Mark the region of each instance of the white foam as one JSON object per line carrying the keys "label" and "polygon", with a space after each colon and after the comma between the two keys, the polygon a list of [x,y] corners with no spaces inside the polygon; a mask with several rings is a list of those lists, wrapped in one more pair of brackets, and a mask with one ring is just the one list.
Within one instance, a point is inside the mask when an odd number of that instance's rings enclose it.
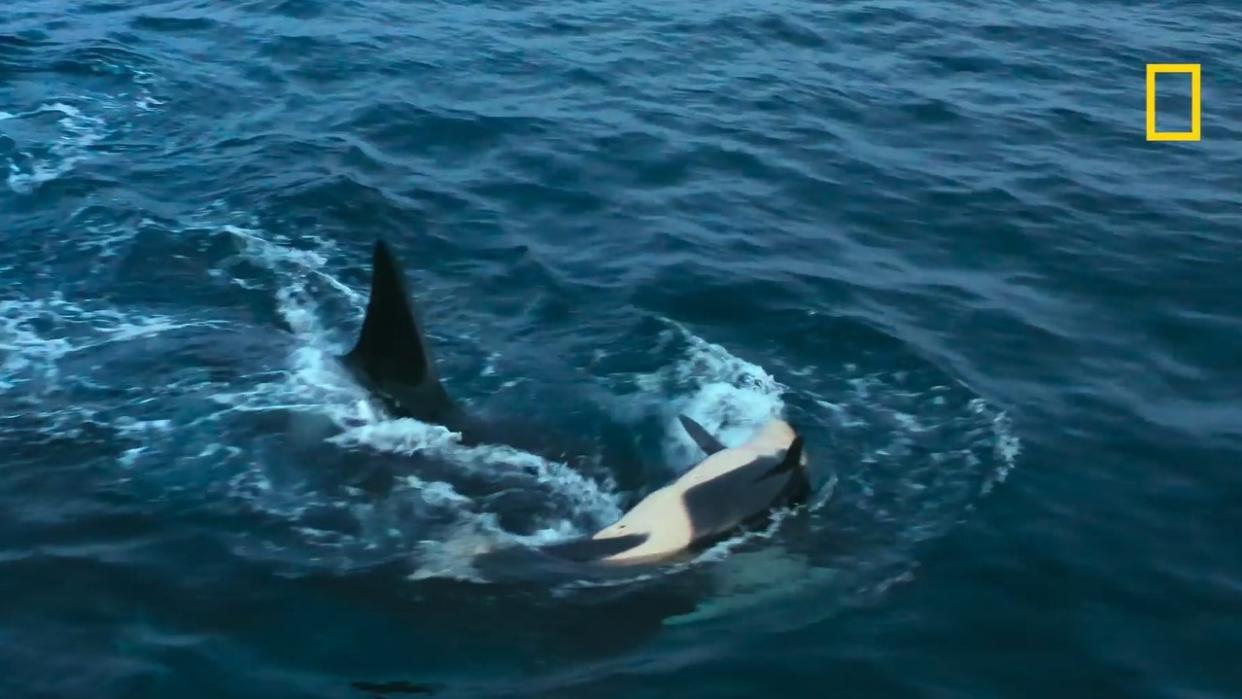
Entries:
{"label": "white foam", "polygon": [[143,70],[132,69],[134,82],[139,86],[138,92],[134,97],[134,106],[143,112],[154,112],[157,108],[168,103],[164,100],[157,99],[152,93],[149,86],[153,85],[158,82],[154,75]]}
{"label": "white foam", "polygon": [[101,222],[90,220],[89,207],[81,207],[70,216],[70,225],[78,231],[74,243],[78,249],[91,257],[92,267],[96,269],[111,258],[118,256],[124,247],[133,241],[141,227],[156,225],[152,221],[145,219],[136,227],[111,221]]}
{"label": "white foam", "polygon": [[[90,308],[65,300],[59,292],[42,299],[12,299],[0,301],[0,349],[4,354],[0,392],[34,381],[41,381],[52,388],[58,379],[57,361],[69,354],[111,343],[124,342],[189,327],[215,327],[221,323],[210,321],[175,321],[170,317],[157,314],[145,315],[123,312],[111,307]],[[40,325],[46,325],[49,329],[40,329]]]}
{"label": "white foam", "polygon": [[53,142],[46,155],[41,157],[28,153],[22,154],[30,160],[25,169],[15,162],[9,164],[10,171],[7,182],[11,190],[19,194],[30,194],[42,184],[58,178],[71,171],[81,162],[89,158],[89,149],[107,136],[107,124],[103,119],[85,114],[73,105],[58,102],[41,106],[32,111],[10,116],[10,118],[26,117],[49,112],[57,112],[63,115],[57,122],[62,132]]}
{"label": "white foam", "polygon": [[562,462],[554,461],[503,445],[461,446],[459,435],[440,426],[430,425],[408,418],[378,421],[350,428],[329,441],[347,447],[364,445],[386,451],[405,454],[422,453],[449,459],[465,468],[485,474],[502,467],[507,473],[522,473],[531,475],[536,483],[566,497],[576,514],[585,515],[598,522],[612,521],[621,515],[616,495],[601,489],[600,485]]}
{"label": "white foam", "polygon": [[143,454],[148,452],[148,447],[136,447],[125,450],[117,460],[123,468],[133,468],[138,460]]}
{"label": "white foam", "polygon": [[992,417],[991,429],[995,439],[995,452],[998,462],[998,466],[988,474],[981,488],[981,495],[988,495],[996,485],[1004,482],[1017,463],[1017,459],[1021,452],[1021,441],[1013,432],[1012,422],[1007,413],[1000,411]]}
{"label": "white foam", "polygon": [[[351,302],[360,311],[365,308],[366,297],[324,271],[328,256],[335,251],[335,243],[311,234],[306,236],[314,249],[303,249],[292,247],[289,240],[277,235],[274,240],[266,239],[258,229],[230,224],[221,226],[222,231],[242,242],[244,255],[252,260],[285,277],[282,281],[286,283],[278,292],[285,303],[281,308],[282,313],[301,314],[313,308],[313,301],[301,295],[305,293],[305,282],[307,277],[313,277],[327,284]],[[300,329],[303,331],[318,331],[318,324]]]}
{"label": "white foam", "polygon": [[72,350],[73,346],[64,338],[45,338],[30,323],[44,312],[45,303],[40,301],[23,301],[7,300],[0,303],[0,349],[4,354],[4,360],[0,367],[0,390],[6,391],[35,379],[42,379],[48,383],[53,383],[57,376],[56,361]]}
{"label": "white foam", "polygon": [[519,535],[502,529],[494,513],[472,511],[473,502],[455,491],[450,484],[442,482],[426,482],[410,476],[406,480],[426,505],[448,509],[456,516],[451,524],[436,531],[436,538],[422,538],[415,546],[415,567],[408,577],[412,580],[435,578],[448,578],[478,582],[485,582],[473,565],[479,556],[505,547],[524,546],[538,546],[567,539],[581,534],[565,519],[527,535]]}
{"label": "white foam", "polygon": [[167,433],[171,431],[173,426],[171,420],[166,419],[148,420],[140,420],[128,417],[122,417],[115,420],[113,424],[124,436],[132,438],[141,438],[153,433]]}
{"label": "white foam", "polygon": [[322,413],[343,427],[354,427],[375,422],[379,416],[365,392],[346,375],[336,358],[344,349],[334,344],[318,318],[318,307],[306,284],[311,277],[328,281],[330,288],[340,291],[362,311],[362,296],[323,271],[331,245],[317,239],[311,240],[317,249],[300,249],[266,240],[257,229],[228,224],[220,227],[220,231],[242,242],[242,256],[276,273],[280,285],[276,292],[277,310],[299,338],[301,346],[292,353],[289,369],[278,374],[270,381],[260,382],[243,391],[215,394],[214,400],[241,411],[255,411],[296,409]]}
{"label": "white foam", "polygon": [[679,323],[664,319],[685,344],[682,358],[652,373],[638,376],[637,383],[644,393],[643,401],[659,400],[668,436],[663,445],[666,462],[675,470],[683,470],[701,460],[701,452],[677,422],[677,415],[685,414],[701,424],[727,446],[735,446],[747,440],[755,430],[773,418],[782,417],[785,405],[782,396],[786,388],[762,367],[735,356],[722,346],[702,339]]}
{"label": "white foam", "polygon": [[62,114],[57,123],[59,134],[41,136],[28,151],[20,151],[23,162],[10,161],[7,183],[12,192],[25,195],[33,193],[43,184],[66,175],[92,156],[93,148],[108,138],[122,132],[127,125],[126,112],[150,113],[166,103],[152,95],[151,87],[159,81],[151,74],[141,70],[106,63],[110,68],[131,74],[138,89],[132,93],[97,95],[79,95],[70,99],[90,108],[93,114],[86,113],[79,106],[61,101],[43,104],[33,109],[20,112],[0,112],[0,121],[26,119],[49,113]]}

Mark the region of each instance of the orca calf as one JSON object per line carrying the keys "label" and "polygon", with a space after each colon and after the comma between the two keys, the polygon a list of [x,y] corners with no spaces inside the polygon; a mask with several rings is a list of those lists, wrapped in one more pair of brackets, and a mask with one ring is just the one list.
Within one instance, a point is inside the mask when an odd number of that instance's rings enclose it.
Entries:
{"label": "orca calf", "polygon": [[[688,433],[707,455],[705,459],[669,484],[650,493],[614,523],[585,538],[541,547],[541,552],[567,562],[612,565],[659,563],[707,547],[741,530],[764,522],[775,509],[803,504],[810,493],[803,442],[788,423],[774,419],[759,429],[746,443],[728,449],[700,425],[684,415],[679,419]],[[356,347],[340,359],[354,377],[396,415],[443,426],[460,434],[464,444],[500,443],[540,452],[539,446],[530,447],[531,430],[522,431],[527,440],[501,435],[488,423],[466,413],[448,395],[440,383],[430,351],[406,292],[402,271],[387,244],[377,240],[374,251],[370,298]]]}
{"label": "orca calf", "polygon": [[609,564],[640,564],[664,561],[685,553],[702,550],[742,529],[765,522],[773,509],[805,503],[810,491],[802,440],[785,421],[772,420],[757,431],[745,444],[727,449],[689,417],[681,415],[681,423],[709,456],[669,484],[649,494],[617,521],[588,538],[544,547],[542,551],[575,561]]}

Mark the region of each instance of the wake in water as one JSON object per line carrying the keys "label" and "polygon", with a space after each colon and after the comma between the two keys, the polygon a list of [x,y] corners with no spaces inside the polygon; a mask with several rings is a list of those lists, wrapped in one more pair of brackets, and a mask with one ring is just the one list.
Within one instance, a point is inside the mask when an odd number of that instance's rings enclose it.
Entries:
{"label": "wake in water", "polygon": [[[177,234],[184,243],[229,251],[215,258],[212,274],[256,298],[269,297],[290,335],[209,317],[191,320],[106,307],[86,308],[58,298],[0,304],[0,335],[6,379],[1,388],[45,395],[32,418],[53,435],[86,418],[110,431],[116,478],[146,497],[185,497],[188,506],[233,513],[233,553],[301,576],[319,570],[360,571],[397,561],[411,580],[489,581],[474,565],[477,555],[500,548],[536,546],[588,534],[615,519],[640,492],[622,492],[607,469],[590,472],[503,445],[465,446],[446,428],[387,416],[339,365],[347,332],[362,314],[364,298],[332,270],[337,247],[312,235],[284,236],[267,232],[258,223],[211,225],[209,212]],[[612,396],[612,417],[637,433],[656,426],[665,472],[655,486],[702,458],[676,423],[676,414],[687,413],[732,446],[771,417],[785,416],[805,432],[819,487],[811,507],[778,518],[768,529],[731,539],[678,566],[603,580],[564,580],[551,586],[557,596],[586,594],[601,585],[649,586],[706,566],[718,596],[677,623],[705,623],[777,598],[789,601],[791,625],[806,623],[805,595],[837,601],[818,607],[826,615],[841,604],[864,599],[913,574],[919,543],[942,535],[1011,468],[1018,447],[1005,417],[969,391],[893,349],[894,361],[912,366],[898,371],[857,366],[787,372],[792,386],[670,320],[646,326],[659,368],[646,373],[607,372],[594,379]],[[133,356],[159,347],[164,355],[214,366],[163,376],[152,367],[134,372],[153,380],[120,395],[99,384],[84,360],[111,347]]]}

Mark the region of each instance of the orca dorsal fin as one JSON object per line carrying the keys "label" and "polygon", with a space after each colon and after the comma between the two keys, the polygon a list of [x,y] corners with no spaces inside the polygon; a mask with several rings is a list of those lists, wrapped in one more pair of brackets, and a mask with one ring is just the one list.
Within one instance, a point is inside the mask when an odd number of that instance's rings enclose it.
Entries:
{"label": "orca dorsal fin", "polygon": [[803,438],[797,435],[787,449],[784,456],[780,462],[754,480],[759,481],[775,475],[788,472],[801,467],[803,448]]}
{"label": "orca dorsal fin", "polygon": [[678,417],[686,432],[708,456],[725,449],[725,446],[709,433],[705,428],[688,416],[683,414]]}
{"label": "orca dorsal fin", "polygon": [[374,249],[370,296],[358,341],[354,348],[341,359],[369,389],[379,395],[389,409],[402,416],[440,424],[456,413],[455,407],[440,383],[430,352],[407,295],[402,270],[387,244],[379,239]]}

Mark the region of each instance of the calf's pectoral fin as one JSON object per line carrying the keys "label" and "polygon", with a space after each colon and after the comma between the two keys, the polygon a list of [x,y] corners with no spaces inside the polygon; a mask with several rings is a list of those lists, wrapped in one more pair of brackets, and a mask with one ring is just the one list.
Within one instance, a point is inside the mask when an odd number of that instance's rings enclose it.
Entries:
{"label": "calf's pectoral fin", "polygon": [[686,432],[708,456],[725,449],[725,446],[721,443],[702,426],[691,418],[683,414],[678,417]]}

